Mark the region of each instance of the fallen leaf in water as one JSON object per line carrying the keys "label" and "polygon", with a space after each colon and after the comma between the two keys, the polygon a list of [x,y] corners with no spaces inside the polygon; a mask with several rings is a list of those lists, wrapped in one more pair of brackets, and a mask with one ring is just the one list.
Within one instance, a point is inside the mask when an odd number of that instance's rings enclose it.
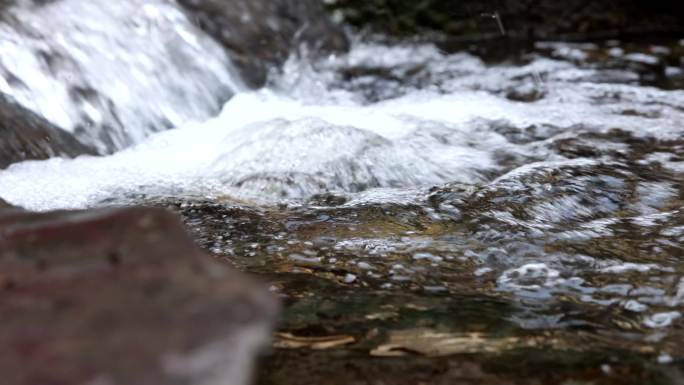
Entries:
{"label": "fallen leaf in water", "polygon": [[489,337],[484,333],[447,333],[426,329],[407,330],[395,331],[390,333],[388,342],[379,346],[369,353],[374,356],[401,356],[413,353],[428,356],[442,356],[454,354],[487,352],[492,353],[510,349],[519,345],[519,339],[514,337],[498,338]]}
{"label": "fallen leaf in water", "polygon": [[318,350],[329,349],[354,343],[357,340],[352,336],[341,335],[331,336],[314,337],[302,336],[296,336],[290,333],[276,333],[276,340],[273,345],[276,348],[294,349],[303,348],[308,348]]}

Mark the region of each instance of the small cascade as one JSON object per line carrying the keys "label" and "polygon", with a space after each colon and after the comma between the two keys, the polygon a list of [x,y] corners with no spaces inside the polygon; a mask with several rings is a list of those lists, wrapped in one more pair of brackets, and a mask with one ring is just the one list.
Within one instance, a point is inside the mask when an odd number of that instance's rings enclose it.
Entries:
{"label": "small cascade", "polygon": [[175,2],[167,0],[116,0],[67,0],[51,2],[37,2],[22,0],[4,10],[0,33],[0,91],[14,98],[17,102],[43,116],[57,126],[72,133],[84,143],[93,146],[101,153],[113,152],[140,141],[152,133],[182,125],[190,121],[202,121],[217,113],[224,102],[243,87],[222,47],[193,25]]}

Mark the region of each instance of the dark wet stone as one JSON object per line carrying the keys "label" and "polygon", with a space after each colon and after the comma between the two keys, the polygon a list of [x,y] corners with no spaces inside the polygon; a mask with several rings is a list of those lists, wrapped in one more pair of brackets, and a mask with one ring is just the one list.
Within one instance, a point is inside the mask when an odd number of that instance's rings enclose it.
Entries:
{"label": "dark wet stone", "polygon": [[311,197],[308,204],[312,206],[317,206],[330,207],[339,206],[343,205],[348,202],[349,198],[343,195],[328,193],[323,194],[317,194]]}
{"label": "dark wet stone", "polygon": [[0,311],[3,315],[0,333],[2,383],[7,385],[82,384],[140,385],[147,384],[244,384],[248,380],[253,356],[267,339],[276,311],[275,300],[257,284],[198,251],[174,215],[161,209],[113,208],[89,211],[38,213],[17,210],[0,211]]}
{"label": "dark wet stone", "polygon": [[15,162],[34,159],[45,159],[56,156],[71,157],[86,154],[94,154],[94,150],[81,143],[69,133],[58,128],[39,116],[11,101],[6,97],[0,94],[0,169],[4,168]]}
{"label": "dark wet stone", "polygon": [[506,98],[513,101],[524,102],[529,103],[538,101],[542,99],[547,95],[545,91],[535,87],[518,87],[509,89],[506,93]]}
{"label": "dark wet stone", "polygon": [[274,65],[279,65],[292,53],[305,43],[310,53],[317,54],[346,50],[348,46],[347,40],[340,27],[333,23],[326,14],[320,2],[316,0],[180,0],[179,3],[188,10],[193,20],[203,29],[224,45],[230,53],[233,60],[240,70],[245,81],[254,88],[264,84],[268,70]]}

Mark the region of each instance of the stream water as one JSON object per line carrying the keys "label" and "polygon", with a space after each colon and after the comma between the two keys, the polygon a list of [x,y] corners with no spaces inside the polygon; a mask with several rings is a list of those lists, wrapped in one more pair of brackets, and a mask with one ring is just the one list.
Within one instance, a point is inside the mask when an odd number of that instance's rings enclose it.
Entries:
{"label": "stream water", "polygon": [[[545,43],[504,63],[492,64],[465,52],[445,53],[430,44],[386,44],[357,41],[348,54],[312,60],[304,52],[273,71],[267,88],[246,92],[223,63],[222,55],[199,70],[198,77],[223,80],[224,87],[206,91],[203,85],[217,82],[175,79],[178,69],[142,74],[167,90],[166,75],[181,87],[214,101],[222,93],[236,93],[214,117],[205,116],[212,106],[187,105],[163,94],[149,97],[152,108],[135,121],[139,109],[117,98],[110,83],[99,83],[95,73],[41,84],[13,91],[27,100],[58,100],[50,104],[70,116],[74,102],[52,97],[83,81],[127,114],[121,122],[131,133],[124,140],[138,143],[108,156],[23,162],[0,172],[0,198],[32,210],[74,209],[116,204],[145,204],[167,207],[180,213],[201,246],[240,269],[259,274],[287,304],[274,352],[265,361],[262,383],[287,383],[294,376],[309,384],[326,377],[333,383],[436,383],[539,380],[652,383],[681,377],[669,364],[683,359],[684,258],[684,95],[681,68],[664,58],[681,57],[684,41],[658,47],[607,42],[587,44]],[[153,111],[172,111],[184,123],[162,133],[146,120],[174,121]],[[425,366],[439,372],[425,375]]]}

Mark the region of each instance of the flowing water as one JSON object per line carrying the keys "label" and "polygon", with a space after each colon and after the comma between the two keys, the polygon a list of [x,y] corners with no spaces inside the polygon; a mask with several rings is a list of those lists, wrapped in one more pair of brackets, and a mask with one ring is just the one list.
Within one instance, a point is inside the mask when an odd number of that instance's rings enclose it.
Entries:
{"label": "flowing water", "polygon": [[[683,359],[684,258],[684,95],[681,69],[673,64],[655,68],[661,57],[684,51],[684,42],[638,50],[625,44],[543,44],[504,63],[488,64],[468,53],[443,53],[431,44],[407,43],[388,45],[358,41],[348,54],[312,60],[303,52],[272,73],[267,88],[243,92],[220,54],[203,63],[193,82],[176,75],[187,68],[158,69],[167,58],[142,49],[157,60],[141,75],[156,85],[139,90],[150,104],[133,106],[97,79],[106,73],[82,73],[78,79],[50,78],[45,69],[21,66],[24,71],[45,71],[45,83],[11,93],[35,102],[48,97],[60,113],[43,113],[72,130],[74,103],[60,98],[66,89],[86,80],[125,114],[120,123],[137,143],[110,156],[23,162],[0,172],[0,198],[32,210],[71,209],[116,204],[151,204],[178,210],[201,246],[240,269],[260,274],[287,303],[275,351],[266,361],[263,383],[287,383],[292,375],[314,384],[323,377],[334,383],[367,383],[368,378],[389,383],[442,383],[534,379],[650,383],[681,376],[666,364]],[[226,91],[235,93],[216,116],[207,118],[213,102]],[[184,123],[144,139],[159,120]],[[178,89],[196,104],[187,105],[174,99]],[[153,111],[168,111],[179,119],[156,116]],[[51,45],[42,35],[34,43]],[[426,366],[437,372],[423,378]],[[148,95],[151,89],[170,91]]]}

